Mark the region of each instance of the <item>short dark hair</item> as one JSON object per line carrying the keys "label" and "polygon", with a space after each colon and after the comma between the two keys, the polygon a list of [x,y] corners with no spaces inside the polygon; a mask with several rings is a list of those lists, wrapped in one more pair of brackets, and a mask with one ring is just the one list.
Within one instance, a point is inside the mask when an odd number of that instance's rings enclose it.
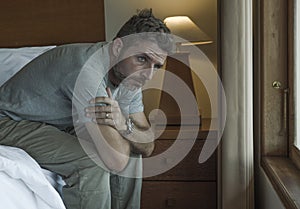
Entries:
{"label": "short dark hair", "polygon": [[[162,20],[159,19],[154,16],[152,12],[152,9],[143,9],[129,19],[121,28],[118,32],[115,38],[121,38],[130,35],[135,34],[152,33],[151,38],[149,38],[158,43],[160,47],[166,51],[170,51],[173,46],[173,40],[169,33],[171,33],[169,29]],[[154,34],[157,34],[158,37],[153,40]]]}
{"label": "short dark hair", "polygon": [[146,32],[155,32],[170,33],[170,31],[164,23],[159,19],[153,16],[152,9],[142,9],[138,14],[131,17],[121,28],[117,34],[116,37],[123,37],[132,34]]}

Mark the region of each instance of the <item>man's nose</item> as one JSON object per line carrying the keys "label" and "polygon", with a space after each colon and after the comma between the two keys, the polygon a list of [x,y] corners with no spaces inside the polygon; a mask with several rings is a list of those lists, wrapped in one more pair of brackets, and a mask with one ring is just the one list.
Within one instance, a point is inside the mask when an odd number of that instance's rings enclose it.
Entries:
{"label": "man's nose", "polygon": [[152,68],[145,69],[142,74],[143,74],[143,77],[147,80],[151,80],[153,76],[154,67],[150,67]]}

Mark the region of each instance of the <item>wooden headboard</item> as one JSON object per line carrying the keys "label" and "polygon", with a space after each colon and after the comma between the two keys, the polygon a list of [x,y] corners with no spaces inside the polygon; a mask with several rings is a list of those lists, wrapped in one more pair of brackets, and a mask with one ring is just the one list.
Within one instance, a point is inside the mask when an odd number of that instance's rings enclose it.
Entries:
{"label": "wooden headboard", "polygon": [[104,41],[105,39],[104,0],[22,0],[6,0],[1,2],[0,11],[0,47],[14,47],[31,46],[54,45],[58,45],[67,43],[84,42],[91,42]]}

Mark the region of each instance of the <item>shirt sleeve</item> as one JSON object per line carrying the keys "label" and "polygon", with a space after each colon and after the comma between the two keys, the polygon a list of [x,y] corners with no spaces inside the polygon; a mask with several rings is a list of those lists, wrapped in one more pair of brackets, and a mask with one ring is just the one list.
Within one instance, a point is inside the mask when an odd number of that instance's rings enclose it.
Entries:
{"label": "shirt sleeve", "polygon": [[129,110],[129,114],[132,114],[142,112],[144,111],[143,98],[142,92],[140,89],[133,98],[131,102]]}
{"label": "shirt sleeve", "polygon": [[85,108],[91,105],[90,100],[98,96],[107,96],[106,89],[105,91],[104,77],[106,73],[106,70],[100,61],[98,60],[99,55],[100,54],[96,53],[91,56],[83,66],[79,74],[71,73],[66,76],[62,89],[62,90],[72,102],[72,111],[73,123],[74,125],[79,124],[83,124],[87,122],[91,122],[91,119],[85,116]]}
{"label": "shirt sleeve", "polygon": [[129,115],[135,113],[144,111],[144,108],[142,98],[142,94],[141,89],[134,90],[130,90],[124,85],[120,84],[118,88],[117,93],[115,93],[115,95],[114,99],[118,101],[119,106],[122,112],[125,117],[129,117]]}

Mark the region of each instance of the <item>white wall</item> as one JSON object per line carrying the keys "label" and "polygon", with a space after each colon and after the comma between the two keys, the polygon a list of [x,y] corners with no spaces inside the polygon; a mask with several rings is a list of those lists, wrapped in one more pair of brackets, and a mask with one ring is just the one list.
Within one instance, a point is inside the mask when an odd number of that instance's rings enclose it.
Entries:
{"label": "white wall", "polygon": [[[187,15],[204,31],[214,40],[213,44],[201,46],[199,47],[207,56],[216,68],[217,66],[217,0],[142,0],[105,0],[106,37],[109,42],[114,36],[119,29],[130,17],[136,13],[138,9],[148,8],[152,8],[155,16],[163,20],[166,16],[181,15]],[[216,117],[217,115],[210,116],[210,103],[202,83],[197,79],[195,83],[196,94],[203,117]],[[158,104],[159,95],[154,95],[157,100],[153,100],[152,94],[152,102],[150,105],[150,110]],[[163,76],[159,74],[153,82],[161,82]],[[216,82],[211,84],[216,86]],[[147,106],[146,108],[146,114],[147,112]]]}

